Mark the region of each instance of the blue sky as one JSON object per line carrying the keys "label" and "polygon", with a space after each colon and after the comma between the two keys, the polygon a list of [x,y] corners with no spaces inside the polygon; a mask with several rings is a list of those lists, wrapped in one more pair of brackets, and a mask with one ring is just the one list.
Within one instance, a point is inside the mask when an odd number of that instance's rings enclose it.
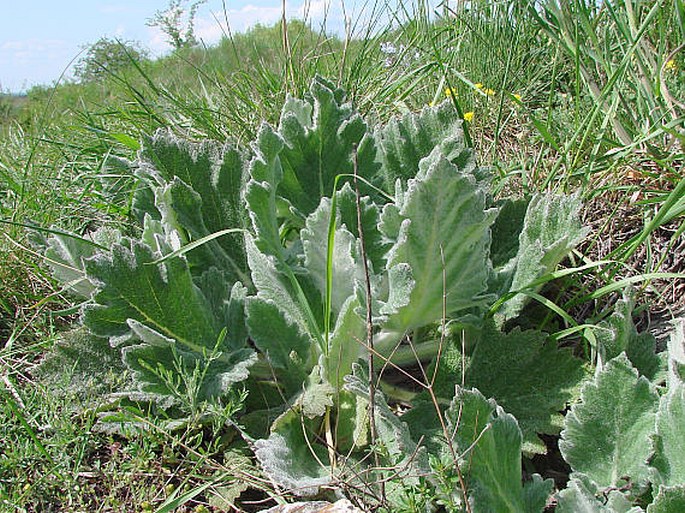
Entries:
{"label": "blue sky", "polygon": [[[158,28],[146,26],[146,22],[159,10],[163,10],[169,5],[168,0],[107,0],[103,1],[73,0],[0,0],[0,92],[21,92],[37,84],[50,85],[63,75],[70,76],[70,65],[84,47],[103,37],[117,38],[138,42],[153,55],[160,55],[170,50],[164,35]],[[226,16],[233,32],[242,31],[257,23],[271,25],[281,17],[281,0],[208,0],[200,9],[195,22],[196,35],[208,45],[219,40],[226,29]],[[288,0],[288,16],[302,18],[305,11],[309,14],[308,18],[314,22],[321,19],[328,9],[327,26],[329,30],[340,30],[343,25],[338,0]]]}

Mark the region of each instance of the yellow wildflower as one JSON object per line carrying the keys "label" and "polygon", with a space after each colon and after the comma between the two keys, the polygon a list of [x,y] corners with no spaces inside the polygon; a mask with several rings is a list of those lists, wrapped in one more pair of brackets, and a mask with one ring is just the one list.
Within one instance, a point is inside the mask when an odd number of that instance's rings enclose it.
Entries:
{"label": "yellow wildflower", "polygon": [[474,113],[473,111],[469,111],[469,112],[464,113],[464,120],[471,123],[474,117]]}
{"label": "yellow wildflower", "polygon": [[457,94],[456,90],[455,90],[450,87],[446,87],[444,90],[444,92],[445,96],[449,98],[450,97],[456,96]]}
{"label": "yellow wildflower", "polygon": [[671,71],[675,71],[677,68],[676,64],[674,59],[671,59],[665,63],[665,69]]}
{"label": "yellow wildflower", "polygon": [[434,101],[430,101],[428,104],[429,107],[433,107],[435,106],[435,102]]}
{"label": "yellow wildflower", "polygon": [[513,96],[518,102],[521,102],[522,100],[522,96],[520,94],[516,93],[514,93]]}
{"label": "yellow wildflower", "polygon": [[490,88],[486,88],[482,83],[475,83],[474,85],[475,89],[484,93],[489,96],[491,96],[495,94],[494,90]]}

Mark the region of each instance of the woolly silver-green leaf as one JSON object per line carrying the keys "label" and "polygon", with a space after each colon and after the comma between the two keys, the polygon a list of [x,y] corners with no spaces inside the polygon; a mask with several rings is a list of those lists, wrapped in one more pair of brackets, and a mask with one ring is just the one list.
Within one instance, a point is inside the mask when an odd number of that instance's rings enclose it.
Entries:
{"label": "woolly silver-green leaf", "polygon": [[[475,164],[471,156],[471,151],[465,146],[461,115],[448,101],[433,107],[425,107],[420,113],[409,113],[399,118],[391,119],[387,124],[376,129],[374,135],[378,142],[379,158],[382,165],[381,170],[385,178],[387,187],[392,187],[397,179],[405,181],[414,177],[417,173],[421,160],[431,154],[437,146],[447,160],[460,167],[469,166],[471,171],[475,169]],[[479,175],[484,175],[483,171],[479,170]]]}
{"label": "woolly silver-green leaf", "polygon": [[485,195],[473,175],[464,171],[448,161],[438,150],[421,162],[421,168],[416,178],[409,180],[406,191],[398,201],[401,206],[399,213],[402,220],[397,240],[388,254],[388,268],[409,265],[414,283],[409,303],[389,318],[388,327],[402,331],[430,324],[442,318],[444,305],[448,316],[483,304],[490,271],[488,253],[490,242],[490,228],[497,211],[486,208]]}
{"label": "woolly silver-green leaf", "polygon": [[647,462],[653,451],[650,439],[655,433],[655,419],[659,398],[654,386],[644,377],[639,375],[624,353],[608,362],[606,366],[595,378],[584,386],[581,392],[581,402],[574,405],[566,416],[559,446],[562,454],[573,470],[583,474],[594,481],[599,488],[619,487],[626,484],[626,476],[637,486],[644,485],[651,475]]}
{"label": "woolly silver-green leaf", "polygon": [[660,360],[656,353],[656,343],[654,337],[648,332],[638,333],[632,318],[633,301],[627,292],[622,299],[618,300],[614,308],[614,313],[607,319],[598,324],[595,333],[600,353],[600,366],[605,362],[625,352],[634,367],[643,375],[652,380],[660,368]]}
{"label": "woolly silver-green leaf", "polygon": [[[347,299],[355,294],[355,283],[360,282],[364,279],[363,268],[360,261],[357,240],[353,234],[339,223],[336,223],[330,262],[332,276],[331,305],[332,312],[335,316],[340,312],[343,304]],[[327,287],[327,282],[329,239],[329,225],[331,213],[331,201],[327,198],[323,198],[319,206],[307,219],[305,226],[300,233],[305,259],[304,264],[321,295],[322,301],[326,297]]]}
{"label": "woolly silver-green leaf", "polygon": [[466,390],[458,388],[450,408],[445,412],[448,432],[454,435],[455,452],[463,461],[463,467],[468,480],[467,487],[471,508],[474,513],[486,513],[495,511],[499,513],[542,513],[553,488],[553,480],[543,480],[538,476],[533,476],[533,480],[522,484],[521,457],[522,433],[515,418],[506,412],[493,400],[488,400],[476,389]]}
{"label": "woolly silver-green leaf", "polygon": [[685,511],[685,485],[681,484],[679,486],[667,487],[659,487],[658,493],[655,498],[653,503],[647,507],[647,513],[680,513]]}
{"label": "woolly silver-green leaf", "polygon": [[301,418],[296,410],[290,410],[277,420],[270,435],[267,439],[257,440],[254,444],[256,457],[267,476],[278,486],[296,495],[303,496],[314,496],[325,486],[330,485],[334,476],[328,463],[328,455],[324,446],[316,442],[317,436],[314,422]]}
{"label": "woolly silver-green leaf", "polygon": [[[508,333],[502,333],[491,324],[487,324],[469,362],[466,374],[466,385],[475,387],[488,397],[493,397],[502,408],[515,416],[523,433],[524,449],[526,453],[545,453],[547,449],[537,434],[556,434],[560,431],[563,420],[561,413],[575,396],[580,383],[585,376],[581,361],[573,356],[570,349],[559,349],[554,341],[548,341],[545,333],[533,330],[522,331],[517,328]],[[460,374],[457,368],[456,376]]]}
{"label": "woolly silver-green leaf", "polygon": [[[538,194],[529,202],[524,220],[524,224],[520,234],[517,255],[497,271],[495,281],[500,288],[499,293],[516,292],[530,287],[533,282],[554,269],[561,261],[586,235],[580,220],[581,199],[579,195],[571,196],[558,196],[547,194]],[[527,295],[518,294],[504,304],[498,313],[506,319],[511,319],[518,315],[527,301]],[[541,285],[532,287],[533,292],[539,290]]]}
{"label": "woolly silver-green leaf", "polygon": [[[207,369],[201,381],[196,383],[195,400],[211,399],[225,394],[232,384],[247,378],[247,370],[255,361],[254,351],[241,345],[239,338],[227,343],[221,319],[214,316],[211,304],[194,283],[187,264],[183,258],[175,258],[159,264],[154,263],[155,256],[146,244],[124,240],[125,244],[114,244],[111,254],[100,254],[85,262],[88,279],[99,287],[91,302],[83,308],[83,321],[94,334],[116,340],[128,340],[121,349],[124,362],[134,370],[139,390],[165,397],[179,397],[188,393],[187,377],[198,370]],[[182,366],[187,376],[179,371]]]}
{"label": "woolly silver-green leaf", "polygon": [[[159,130],[151,137],[144,140],[137,160],[130,165],[135,168],[135,173],[150,189],[140,188],[134,203],[134,211],[142,222],[145,213],[172,225],[183,236],[183,243],[191,242],[228,228],[243,228],[246,218],[241,193],[246,176],[244,155],[229,143],[221,144],[209,140],[194,142],[179,137],[170,130]],[[233,233],[207,243],[190,253],[188,257],[194,267],[205,270],[212,266],[231,272],[233,280],[242,279],[246,271],[246,263],[241,233]],[[150,193],[154,198],[155,209],[150,208]]]}
{"label": "woolly silver-green leaf", "polygon": [[671,486],[685,483],[685,384],[680,382],[671,384],[667,393],[661,398],[656,420],[656,454],[651,463],[659,472],[659,480],[662,484]]}
{"label": "woolly silver-green leaf", "polygon": [[608,492],[608,500],[606,500],[603,491],[597,490],[595,486],[585,480],[576,478],[572,478],[568,483],[565,489],[557,494],[557,504],[556,513],[639,513],[645,511],[637,506],[633,506],[631,502],[625,495],[618,491],[614,490]]}

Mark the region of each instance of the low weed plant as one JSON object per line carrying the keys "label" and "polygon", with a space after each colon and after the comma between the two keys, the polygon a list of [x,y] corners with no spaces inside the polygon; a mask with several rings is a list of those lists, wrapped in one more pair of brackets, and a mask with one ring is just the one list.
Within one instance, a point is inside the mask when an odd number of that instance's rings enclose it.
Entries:
{"label": "low weed plant", "polygon": [[[679,457],[674,451],[635,441],[671,436],[657,420],[664,401],[681,401],[677,356],[682,342],[676,333],[667,351],[658,352],[653,338],[633,328],[631,298],[625,297],[603,324],[580,326],[541,292],[545,283],[578,270],[556,271],[556,267],[586,235],[579,218],[580,196],[540,194],[524,200],[493,197],[489,172],[477,166],[461,130],[463,120],[449,102],[372,127],[345,101],[344,92],[322,78],[315,78],[305,99],[287,98],[277,128],[264,123],[249,148],[189,141],[163,129],[144,141],[135,162],[112,158],[108,166],[138,182],[132,209],[140,227],[132,237],[104,227],[87,238],[62,232],[43,239],[44,254],[56,277],[83,300],[80,317],[94,340],[108,340],[114,359],[123,361],[130,377],[110,411],[100,410],[98,429],[116,433],[148,411],[169,431],[220,422],[241,441],[272,485],[297,496],[312,497],[341,491],[366,507],[395,511],[421,499],[429,508],[449,499],[449,511],[543,511],[553,495],[554,482],[535,473],[523,481],[521,457],[548,454],[548,437],[562,436],[558,448],[572,470],[570,487],[555,496],[561,510],[594,503],[596,490],[617,489],[611,500],[630,505],[652,500],[657,505],[679,495],[679,481],[665,477]],[[531,299],[559,318],[555,320],[526,309]],[[459,485],[447,498],[435,472]],[[584,335],[576,349],[559,341],[575,333]],[[400,417],[390,407],[403,402],[412,408]],[[414,497],[414,490],[429,490],[432,499]],[[607,448],[589,456],[587,443]],[[617,393],[626,410],[613,411]],[[652,485],[664,496],[647,497]],[[575,352],[588,346],[585,362]],[[386,379],[400,374],[404,385]],[[652,458],[666,463],[645,465]],[[566,417],[559,413],[573,403]]]}
{"label": "low weed plant", "polygon": [[[103,65],[98,79],[34,89],[19,102],[0,101],[0,254],[1,416],[0,501],[9,510],[256,510],[285,501],[347,497],[366,511],[680,512],[685,501],[681,434],[684,406],[682,322],[667,323],[682,308],[683,120],[682,2],[531,2],[511,1],[449,4],[436,10],[425,4],[375,5],[381,24],[335,36],[304,20],[228,35],[216,48],[185,44],[157,62],[126,51],[121,67]],[[650,315],[670,333],[656,338],[643,328]]]}

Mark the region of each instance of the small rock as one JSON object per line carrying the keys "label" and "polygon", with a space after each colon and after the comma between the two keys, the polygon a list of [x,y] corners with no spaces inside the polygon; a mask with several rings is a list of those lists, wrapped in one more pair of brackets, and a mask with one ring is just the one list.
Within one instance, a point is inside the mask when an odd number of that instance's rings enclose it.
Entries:
{"label": "small rock", "polygon": [[261,512],[264,513],[365,513],[356,507],[347,499],[341,499],[334,503],[324,501],[302,502],[276,506]]}

